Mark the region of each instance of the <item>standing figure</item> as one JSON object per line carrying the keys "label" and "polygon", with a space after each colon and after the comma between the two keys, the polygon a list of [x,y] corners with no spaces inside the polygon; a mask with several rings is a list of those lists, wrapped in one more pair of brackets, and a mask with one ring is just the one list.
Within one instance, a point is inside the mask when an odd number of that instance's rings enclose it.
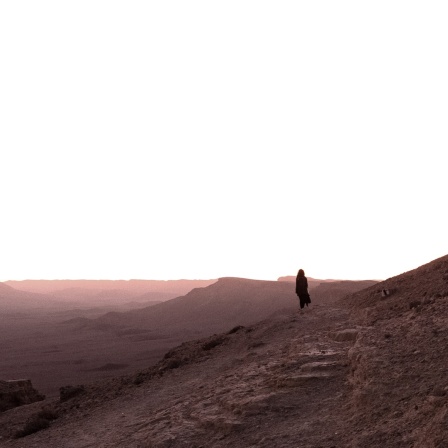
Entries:
{"label": "standing figure", "polygon": [[308,283],[303,269],[299,269],[296,279],[296,293],[299,298],[300,304],[300,308],[301,310],[311,302],[310,296],[308,292]]}

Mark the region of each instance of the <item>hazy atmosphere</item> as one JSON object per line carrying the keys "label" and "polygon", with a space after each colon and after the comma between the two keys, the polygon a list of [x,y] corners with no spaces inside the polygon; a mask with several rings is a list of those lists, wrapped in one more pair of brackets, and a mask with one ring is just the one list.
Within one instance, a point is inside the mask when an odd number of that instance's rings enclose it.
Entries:
{"label": "hazy atmosphere", "polygon": [[135,278],[157,279],[238,277],[268,279],[295,274],[300,266],[314,278],[383,279],[408,270],[448,253],[446,197],[446,163],[448,110],[447,7],[445,2],[273,2],[261,1],[191,2],[19,1],[0,4],[0,123],[1,176],[0,280],[84,278],[126,279]]}

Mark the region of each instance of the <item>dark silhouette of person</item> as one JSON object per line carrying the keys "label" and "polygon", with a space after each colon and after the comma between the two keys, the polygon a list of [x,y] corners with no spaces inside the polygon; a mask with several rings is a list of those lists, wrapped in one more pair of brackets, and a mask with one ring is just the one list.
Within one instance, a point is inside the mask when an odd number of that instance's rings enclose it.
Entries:
{"label": "dark silhouette of person", "polygon": [[296,279],[296,293],[299,298],[300,304],[300,308],[301,310],[311,302],[310,296],[308,292],[308,283],[303,269],[299,269]]}

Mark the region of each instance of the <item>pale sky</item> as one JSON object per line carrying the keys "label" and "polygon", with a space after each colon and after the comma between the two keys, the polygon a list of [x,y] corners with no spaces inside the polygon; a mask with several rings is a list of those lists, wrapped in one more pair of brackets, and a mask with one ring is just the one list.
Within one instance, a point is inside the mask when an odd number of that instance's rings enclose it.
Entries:
{"label": "pale sky", "polygon": [[447,169],[448,129],[448,5],[446,1],[220,1],[26,1],[1,1],[0,7],[0,279],[158,279],[238,277],[269,279],[295,274],[300,267],[313,278],[384,279],[407,271],[448,253]]}

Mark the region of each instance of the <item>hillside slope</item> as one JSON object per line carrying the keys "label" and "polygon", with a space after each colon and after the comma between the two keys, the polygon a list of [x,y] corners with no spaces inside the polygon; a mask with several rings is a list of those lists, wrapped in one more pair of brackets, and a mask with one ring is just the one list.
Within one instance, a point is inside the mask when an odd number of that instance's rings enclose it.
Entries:
{"label": "hillside slope", "polygon": [[0,414],[0,445],[11,447],[79,448],[84,447],[238,447],[314,448],[318,447],[377,448],[442,448],[448,445],[448,255],[411,271],[392,278],[346,297],[334,305],[316,305],[302,314],[285,309],[258,323],[184,344],[172,350],[155,366],[131,375],[89,385],[78,389],[79,394],[62,402],[47,401],[45,405],[59,417],[47,429],[20,439],[11,438],[43,404],[34,404]]}
{"label": "hillside slope", "polygon": [[[413,270],[387,280],[343,299],[342,305],[351,309],[352,318],[365,328],[349,355],[352,372],[353,393],[353,425],[358,431],[355,446],[420,447],[448,447],[448,255]],[[387,290],[390,295],[384,295],[382,290]]]}
{"label": "hillside slope", "polygon": [[327,303],[325,304],[332,303],[340,299],[349,294],[365,289],[378,283],[379,282],[371,280],[357,281],[339,280],[341,281],[329,281],[321,283],[314,287],[311,292],[313,300],[320,304]]}
{"label": "hillside slope", "polygon": [[347,353],[353,342],[353,332],[344,332],[346,315],[343,310],[331,308],[317,308],[302,316],[286,311],[266,321],[247,327],[239,327],[228,333],[186,343],[171,351],[154,367],[130,376],[88,386],[77,396],[61,403],[47,403],[52,410],[61,416],[47,429],[22,439],[8,440],[39,407],[32,405],[25,409],[17,409],[0,416],[0,433],[11,447],[40,446],[48,448],[107,447],[298,447],[337,446],[347,439],[347,410],[345,403],[349,400],[350,388],[346,380],[348,372]]}

